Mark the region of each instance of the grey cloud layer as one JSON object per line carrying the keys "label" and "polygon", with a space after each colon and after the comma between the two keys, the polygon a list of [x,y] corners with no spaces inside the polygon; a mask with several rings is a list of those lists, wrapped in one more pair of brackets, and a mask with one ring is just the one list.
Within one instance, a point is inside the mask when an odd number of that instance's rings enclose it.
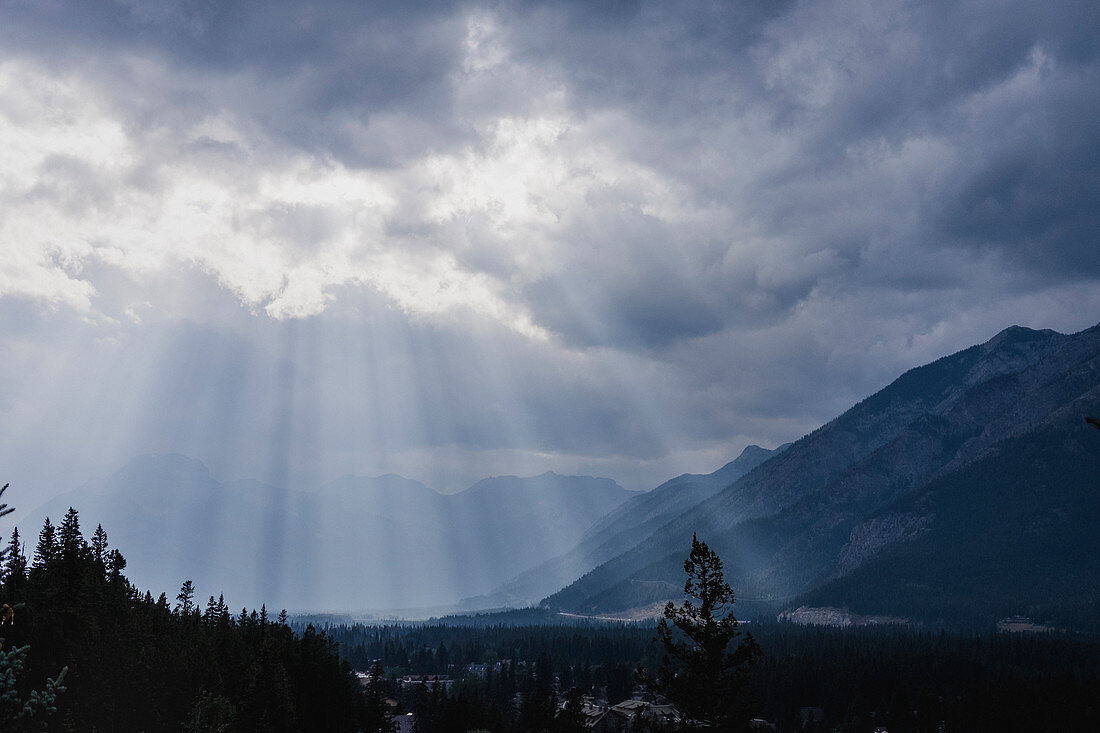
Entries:
{"label": "grey cloud layer", "polygon": [[[272,411],[235,430],[265,435],[284,419],[264,394],[282,389],[262,365],[280,357],[267,318],[300,319],[301,350],[337,355],[351,372],[376,368],[381,392],[355,405],[374,416],[360,434],[332,426],[355,422],[346,414],[295,439],[318,454],[352,456],[366,442],[416,461],[434,447],[461,455],[568,456],[574,467],[627,471],[631,461],[667,455],[652,477],[696,459],[718,461],[737,441],[783,442],[811,428],[908,367],[979,340],[1012,323],[1072,330],[1092,324],[1100,303],[1100,54],[1100,8],[1092,2],[848,2],[639,3],[8,3],[0,13],[0,132],[9,136],[8,178],[1,177],[0,305],[10,323],[31,321],[28,303],[75,310],[97,334],[122,343],[156,332],[168,354],[195,347],[177,324],[234,333],[241,343],[217,367],[177,357],[150,394],[181,400],[155,408],[147,431],[163,447],[199,431],[185,407],[243,391]],[[355,379],[331,366],[297,374],[298,398],[355,389]],[[3,338],[8,352],[48,352],[32,332]],[[186,294],[213,287],[232,295],[207,308]],[[345,354],[356,337],[388,350],[383,364],[367,349]],[[233,298],[257,315],[229,314]]]}

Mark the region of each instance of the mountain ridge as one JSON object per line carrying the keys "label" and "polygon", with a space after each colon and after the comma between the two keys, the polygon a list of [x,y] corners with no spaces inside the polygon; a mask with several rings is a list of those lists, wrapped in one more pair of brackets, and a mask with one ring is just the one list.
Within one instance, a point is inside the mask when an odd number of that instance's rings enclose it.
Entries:
{"label": "mountain ridge", "polygon": [[724,554],[732,577],[747,596],[762,600],[761,608],[778,606],[837,575],[842,548],[845,571],[852,572],[887,547],[919,537],[928,528],[914,518],[879,519],[878,526],[862,522],[897,498],[976,462],[1002,441],[1029,433],[1100,383],[1100,326],[1069,336],[1017,327],[1006,329],[988,341],[911,370],[794,444],[781,455],[753,470],[722,492],[679,515],[640,543],[545,599],[545,605],[581,612],[607,612],[660,600],[642,591],[677,577],[687,538],[696,531]]}
{"label": "mountain ridge", "polygon": [[478,591],[486,591],[522,570],[571,547],[598,513],[606,512],[634,495],[610,479],[566,476],[549,472],[533,477],[496,477],[476,489],[444,495],[417,481],[392,474],[370,477],[346,475],[310,491],[277,487],[252,480],[218,481],[201,461],[179,454],[138,455],[108,477],[57,497],[28,512],[19,522],[26,536],[36,531],[47,514],[57,522],[70,505],[79,510],[82,523],[91,528],[101,523],[129,559],[128,571],[135,582],[172,595],[184,579],[192,578],[203,592],[229,592],[254,605],[353,611],[381,608],[445,606]]}
{"label": "mountain ridge", "polygon": [[787,448],[789,443],[772,450],[753,445],[746,446],[737,457],[710,474],[682,474],[666,481],[650,491],[637,494],[595,522],[573,548],[564,554],[537,565],[483,596],[463,600],[470,607],[487,605],[492,607],[522,605],[532,603],[636,543],[638,537],[647,535],[680,511],[715,493],[754,467]]}

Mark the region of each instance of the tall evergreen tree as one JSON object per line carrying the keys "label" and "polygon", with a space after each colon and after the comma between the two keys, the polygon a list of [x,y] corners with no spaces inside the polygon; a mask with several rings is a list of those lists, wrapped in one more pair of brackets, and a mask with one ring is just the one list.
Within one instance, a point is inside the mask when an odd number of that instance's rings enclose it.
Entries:
{"label": "tall evergreen tree", "polygon": [[196,609],[193,600],[195,591],[193,583],[189,578],[182,585],[179,592],[176,597],[177,603],[175,610],[178,615],[183,616],[188,616]]}
{"label": "tall evergreen tree", "polygon": [[661,668],[655,680],[649,679],[643,672],[642,677],[672,699],[681,712],[709,727],[720,730],[736,730],[747,726],[746,687],[748,671],[762,653],[751,635],[742,635],[730,608],[734,602],[734,593],[724,578],[722,560],[706,544],[693,535],[691,551],[683,566],[687,577],[684,594],[699,601],[686,600],[678,607],[669,602],[659,623],[657,636],[664,649]]}
{"label": "tall evergreen tree", "polygon": [[123,580],[122,571],[127,565],[126,560],[117,548],[109,552],[108,568],[109,578],[112,582],[117,583]]}
{"label": "tall evergreen tree", "polygon": [[435,725],[438,711],[434,705],[425,679],[422,678],[420,684],[416,685],[413,692],[413,701],[412,705],[414,733],[432,733],[435,729]]}
{"label": "tall evergreen tree", "polygon": [[386,686],[384,670],[380,660],[375,660],[369,672],[370,677],[365,690],[365,730],[369,733],[389,733],[395,729],[393,714],[387,701]]}
{"label": "tall evergreen tree", "polygon": [[[13,536],[9,545],[4,548],[0,548],[0,581],[6,584],[9,571],[10,557],[13,553],[13,547],[15,553],[19,553],[18,530],[16,526],[13,531]],[[14,507],[9,507],[8,503],[0,502],[0,517],[5,516],[15,511]],[[0,489],[0,498],[10,486],[6,483]]]}
{"label": "tall evergreen tree", "polygon": [[[45,718],[56,712],[56,697],[66,689],[62,684],[68,670],[64,667],[56,677],[47,679],[43,690],[34,690],[26,694],[19,684],[18,676],[26,668],[29,645],[17,646],[5,649],[4,639],[0,637],[0,729],[6,733],[20,731],[45,730]],[[26,564],[19,541],[18,532],[15,528],[10,545],[0,552],[0,560],[4,561],[6,580],[13,557],[21,558],[24,572]],[[11,624],[15,615],[11,613],[11,607],[4,604],[6,613],[2,621]],[[0,517],[10,514],[14,508],[0,502]],[[5,484],[0,490],[1,497],[9,485]],[[50,537],[52,546],[52,531]]]}
{"label": "tall evergreen tree", "polygon": [[93,559],[100,566],[102,571],[105,573],[108,561],[108,541],[107,534],[103,529],[101,524],[97,524],[96,529],[92,536],[90,544],[90,548]]}
{"label": "tall evergreen tree", "polygon": [[556,722],[559,733],[586,733],[583,695],[577,687],[571,687],[565,696],[565,704],[558,713]]}
{"label": "tall evergreen tree", "polygon": [[196,699],[183,726],[184,733],[228,733],[239,730],[237,711],[230,701],[223,696],[214,695],[208,692],[203,692]]}
{"label": "tall evergreen tree", "polygon": [[3,561],[3,582],[5,590],[12,592],[17,592],[21,590],[26,582],[27,570],[27,561],[24,551],[24,544],[21,540],[18,527],[14,527],[8,546],[2,551]]}
{"label": "tall evergreen tree", "polygon": [[231,622],[232,618],[228,607],[224,600],[224,595],[220,593],[217,602],[217,621],[219,625],[223,626],[227,625]]}
{"label": "tall evergreen tree", "polygon": [[43,568],[53,563],[57,557],[59,552],[57,543],[56,530],[48,517],[46,517],[35,550],[32,567],[38,569]]}
{"label": "tall evergreen tree", "polygon": [[61,560],[67,564],[72,565],[82,560],[87,552],[87,545],[81,533],[78,512],[71,506],[64,517],[57,534],[58,538],[58,550]]}

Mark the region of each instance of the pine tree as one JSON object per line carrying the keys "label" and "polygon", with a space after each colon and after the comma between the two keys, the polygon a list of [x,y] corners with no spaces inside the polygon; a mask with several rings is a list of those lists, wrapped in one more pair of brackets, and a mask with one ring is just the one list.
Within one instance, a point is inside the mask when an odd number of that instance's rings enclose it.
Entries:
{"label": "pine tree", "polygon": [[[734,602],[733,591],[724,579],[722,560],[706,544],[693,535],[691,551],[683,566],[687,575],[683,593],[699,601],[698,605],[687,599],[678,607],[669,601],[658,626],[658,638],[665,650],[657,680],[640,675],[660,692],[669,696],[683,714],[717,730],[731,730],[744,727],[748,720],[745,698],[748,670],[760,655],[760,649],[751,635],[745,634],[731,652],[730,647],[742,635],[730,608]],[[669,621],[675,626],[679,633],[672,632]]]}
{"label": "pine tree", "polygon": [[218,598],[217,607],[217,621],[220,626],[226,626],[233,620],[228,607],[224,600],[224,595],[220,593]]}
{"label": "pine tree", "polygon": [[[12,558],[20,553],[18,530],[17,526],[13,531],[13,535],[10,543],[8,547],[0,549],[0,584],[10,588],[9,578],[12,570]],[[14,507],[9,507],[7,503],[0,502],[0,517],[5,516],[15,511]],[[6,483],[0,489],[0,498],[10,486]],[[1,608],[6,613],[6,609]]]}
{"label": "pine tree", "polygon": [[5,649],[0,646],[0,731],[45,730],[45,718],[57,712],[56,699],[66,689],[62,683],[67,673],[67,668],[63,668],[59,674],[52,679],[47,678],[44,689],[31,691],[25,698],[17,684],[18,675],[24,669],[30,647],[26,645]]}
{"label": "pine tree", "polygon": [[387,700],[384,670],[380,660],[375,660],[369,672],[370,676],[365,689],[365,730],[371,733],[387,733],[394,730],[394,722],[393,715]]}
{"label": "pine tree", "polygon": [[583,695],[577,687],[571,687],[565,696],[565,703],[557,716],[557,728],[560,733],[586,733]]}
{"label": "pine tree", "polygon": [[107,534],[103,529],[101,524],[97,524],[96,529],[92,536],[90,547],[91,553],[94,560],[104,573],[106,571],[108,560],[108,541]]}
{"label": "pine tree", "polygon": [[556,700],[553,687],[552,661],[546,652],[540,652],[535,663],[534,675],[528,679],[524,689],[518,716],[518,726],[524,730],[548,730],[553,726],[556,712]]}
{"label": "pine tree", "polygon": [[429,733],[434,730],[437,710],[433,705],[431,695],[426,680],[422,678],[419,684],[414,687],[412,709],[414,722],[413,727],[414,733]]}
{"label": "pine tree", "polygon": [[47,517],[44,522],[43,527],[39,535],[38,543],[36,547],[32,567],[36,569],[44,568],[54,562],[58,555],[58,547],[55,528]]}
{"label": "pine tree", "polygon": [[[0,502],[0,517],[5,516],[15,511],[14,507],[9,507],[7,503]],[[10,548],[0,549],[0,563],[5,561]],[[3,494],[8,489],[9,484],[5,483],[0,489],[0,498]]]}
{"label": "pine tree", "polygon": [[238,713],[230,700],[223,696],[217,695],[204,691],[195,700],[190,711],[188,718],[183,725],[183,733],[228,733],[239,729],[237,721]]}
{"label": "pine tree", "polygon": [[72,507],[70,507],[63,520],[58,532],[58,546],[60,559],[66,564],[72,566],[80,562],[87,553],[87,545],[80,531],[78,512]]}
{"label": "pine tree", "polygon": [[109,580],[113,583],[117,583],[124,579],[122,575],[122,571],[127,565],[126,560],[118,549],[114,549],[109,552],[108,558],[108,574]]}
{"label": "pine tree", "polygon": [[194,592],[195,592],[193,582],[188,578],[182,585],[177,597],[177,604],[175,610],[178,616],[188,616],[195,610],[195,606],[193,602]]}
{"label": "pine tree", "polygon": [[27,561],[17,526],[13,531],[9,544],[0,554],[4,558],[3,573],[3,582],[5,590],[9,592],[18,592],[23,589],[27,576]]}
{"label": "pine tree", "polygon": [[[56,712],[56,697],[66,690],[62,683],[69,669],[65,668],[53,679],[47,678],[44,689],[31,691],[26,698],[18,683],[18,677],[25,667],[29,649],[27,645],[4,649],[4,639],[0,637],[0,731],[45,730],[45,718]],[[24,571],[26,566],[16,528],[13,532],[11,544],[0,552],[0,560],[5,561],[5,577],[10,571],[11,563],[15,556],[21,558]],[[15,510],[4,503],[0,503],[0,518]],[[50,526],[49,541],[44,546],[48,549],[53,547],[53,530]],[[0,497],[6,491],[9,485],[5,484],[0,490]],[[4,619],[11,623],[11,617]]]}

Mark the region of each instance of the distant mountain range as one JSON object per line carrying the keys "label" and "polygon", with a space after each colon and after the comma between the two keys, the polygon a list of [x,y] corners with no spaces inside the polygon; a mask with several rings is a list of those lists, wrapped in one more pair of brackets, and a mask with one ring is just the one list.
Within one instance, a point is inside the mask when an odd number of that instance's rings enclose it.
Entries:
{"label": "distant mountain range", "polygon": [[734,460],[711,474],[683,474],[664,483],[651,491],[637,494],[598,520],[570,551],[539,564],[486,595],[465,600],[464,605],[470,608],[521,606],[536,602],[544,596],[637,544],[639,540],[684,512],[717,493],[771,456],[787,447],[782,446],[773,451],[751,444]]}
{"label": "distant mountain range", "polygon": [[251,481],[218,482],[198,461],[178,455],[142,456],[109,478],[49,502],[20,523],[30,550],[44,515],[58,522],[70,504],[79,509],[86,534],[99,522],[131,562],[126,573],[141,586],[173,592],[186,577],[195,580],[201,596],[223,592],[234,602],[312,612],[435,607],[452,611],[523,606],[539,600],[548,610],[616,616],[681,596],[684,560],[695,532],[723,557],[741,616],[785,614],[793,618],[902,619],[933,624],[976,625],[1023,613],[1063,627],[1100,626],[1100,433],[1085,422],[1086,415],[1100,416],[1100,330],[1099,326],[1071,335],[1013,327],[980,344],[909,372],[799,441],[772,450],[751,446],[713,474],[682,474],[645,493],[628,492],[610,479],[553,475],[488,478],[457,494],[443,495],[403,476],[344,477],[309,493]]}
{"label": "distant mountain range", "polygon": [[[1044,614],[1054,620],[1077,617],[1100,602],[1100,432],[1085,423],[1085,415],[1100,412],[1100,326],[1072,335],[1012,327],[984,343],[903,374],[895,382],[652,531],[640,531],[634,544],[543,601],[547,607],[582,613],[609,613],[678,596],[683,582],[682,564],[694,531],[722,555],[742,613],[767,613],[799,607],[842,607],[858,614],[877,614],[936,623],[983,623],[1017,613]],[[603,521],[592,529],[614,537],[614,528]]]}
{"label": "distant mountain range", "polygon": [[148,455],[137,458],[105,480],[57,498],[29,514],[20,526],[31,552],[44,516],[58,523],[70,505],[78,509],[86,536],[100,523],[128,560],[127,574],[137,585],[174,595],[184,579],[194,579],[200,595],[224,593],[233,603],[316,611],[341,611],[448,606],[461,597],[485,592],[531,566],[562,553],[578,543],[592,523],[634,495],[610,479],[546,474],[529,478],[507,476],[484,479],[464,491],[445,496],[420,483],[393,474],[372,478],[345,476],[312,492],[287,490],[252,481],[218,482],[201,462],[179,455]]}

